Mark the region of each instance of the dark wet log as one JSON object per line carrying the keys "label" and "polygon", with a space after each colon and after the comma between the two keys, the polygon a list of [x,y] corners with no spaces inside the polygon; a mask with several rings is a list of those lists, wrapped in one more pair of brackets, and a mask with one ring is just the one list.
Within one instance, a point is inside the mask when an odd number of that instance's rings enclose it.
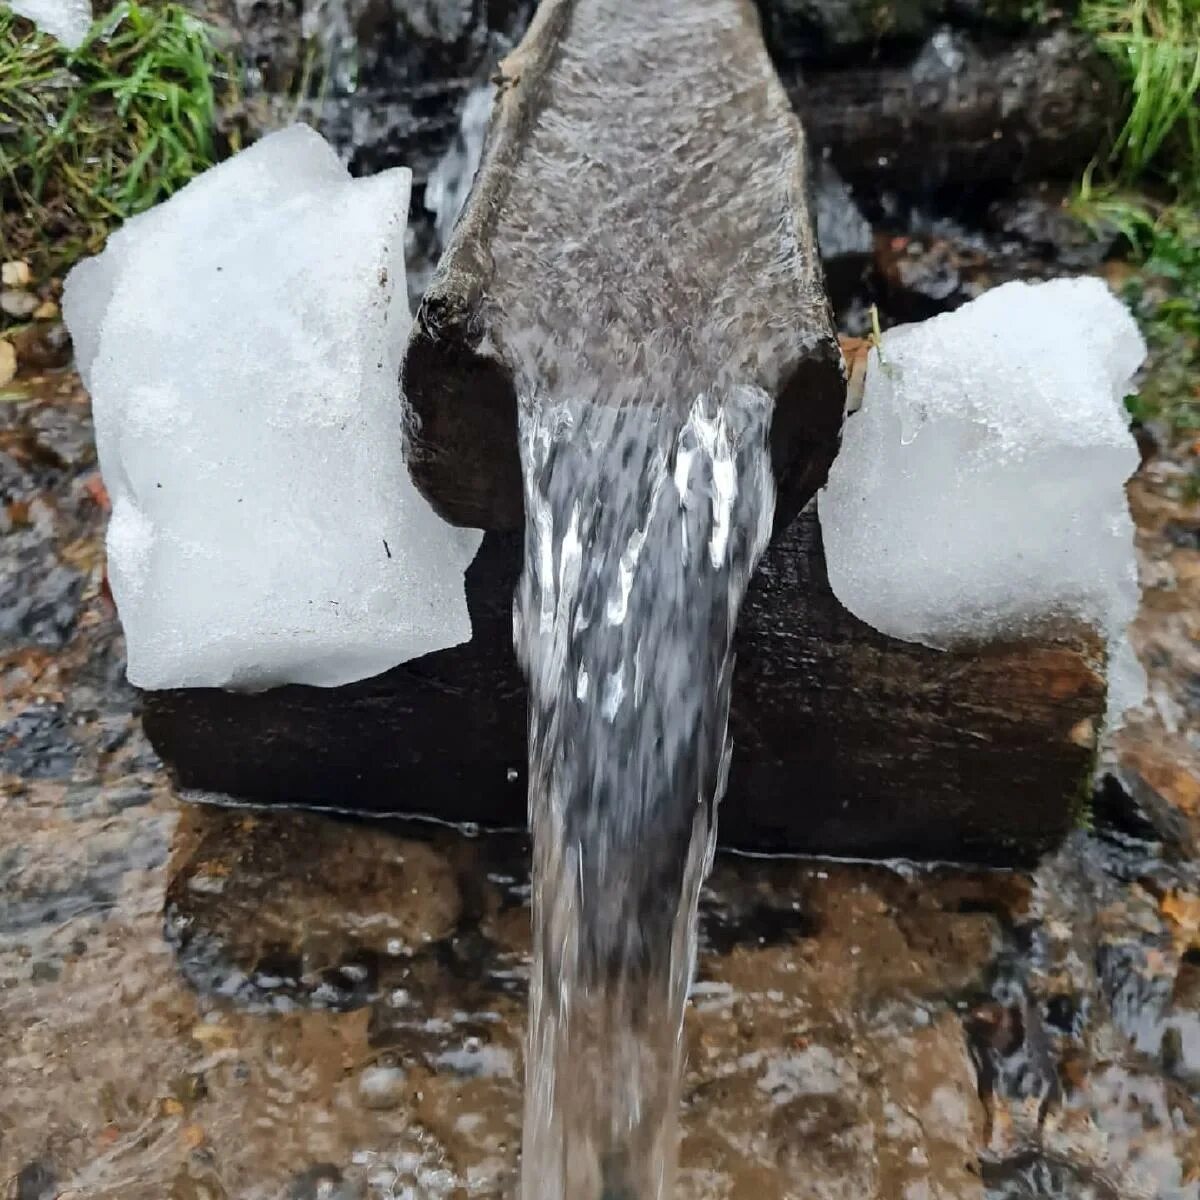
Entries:
{"label": "dark wet log", "polygon": [[724,822],[732,822],[734,806],[754,805],[753,837],[766,845],[812,829],[813,847],[825,852],[872,857],[904,855],[1001,861],[1021,860],[1058,842],[1080,816],[1090,784],[1096,733],[1105,695],[1103,642],[1089,629],[1057,639],[996,642],[946,653],[883,636],[847,612],[830,591],[816,515],[808,511],[790,527],[782,543],[769,549],[742,609],[731,726],[735,750]]}
{"label": "dark wet log", "polygon": [[[1077,819],[1090,782],[1095,726],[1104,703],[1100,642],[1089,633],[1058,641],[1023,641],[944,653],[883,637],[848,614],[829,591],[815,518],[806,511],[769,550],[742,608],[731,722],[735,748],[728,794],[720,812],[722,843],[757,850],[1011,862],[1030,860],[1062,839]],[[263,803],[286,803],[513,826],[525,824],[525,691],[511,648],[511,596],[520,560],[519,537],[491,534],[467,575],[474,639],[468,645],[418,659],[373,680],[335,689],[288,687],[249,696],[198,689],[150,693],[145,696],[145,729],[182,788]]]}
{"label": "dark wet log", "polygon": [[1078,4],[1073,0],[1042,9],[1023,0],[758,0],[770,52],[782,71],[795,66],[849,65],[888,56],[894,57],[900,49],[920,44],[940,28],[948,25],[991,38],[1020,36],[1071,19]]}
{"label": "dark wet log", "polygon": [[911,63],[855,66],[811,72],[790,82],[789,91],[815,146],[827,150],[840,173],[853,184],[894,187],[907,194],[931,192],[939,188],[1038,179],[1076,179],[1108,135],[1116,109],[1110,73],[1085,38],[1062,30],[1038,38],[985,51],[963,34],[942,31],[934,35]]}
{"label": "dark wet log", "polygon": [[[803,135],[768,57],[752,0],[690,0],[644,8],[646,49],[613,43],[601,0],[544,0],[522,44],[501,66],[501,87],[475,187],[417,315],[404,368],[405,391],[415,417],[409,463],[414,480],[438,511],[453,523],[503,531],[522,527],[522,498],[516,436],[515,353],[503,336],[504,315],[539,301],[538,337],[575,339],[575,330],[620,328],[613,345],[645,347],[661,338],[718,329],[738,347],[726,370],[777,397],[772,453],[783,513],[791,515],[820,484],[836,449],[845,390],[808,209]],[[575,129],[605,128],[623,97],[676,78],[663,68],[684,36],[696,40],[695,67],[675,88],[686,111],[638,129],[636,138],[589,141],[585,168],[578,143],[558,136],[555,119],[568,110]],[[645,178],[662,178],[662,186],[606,199],[602,245],[596,235],[597,180],[611,175],[609,153],[645,157]],[[736,229],[709,196],[714,187],[745,188],[752,179],[765,194],[757,217]],[[539,236],[562,252],[531,255],[525,251],[535,204]],[[656,303],[642,303],[640,283],[658,279]],[[629,264],[624,291],[611,280],[613,262]],[[598,281],[581,302],[577,279]],[[579,63],[588,65],[586,91],[577,84]],[[703,246],[699,255],[672,248]],[[787,336],[766,337],[768,325]]]}

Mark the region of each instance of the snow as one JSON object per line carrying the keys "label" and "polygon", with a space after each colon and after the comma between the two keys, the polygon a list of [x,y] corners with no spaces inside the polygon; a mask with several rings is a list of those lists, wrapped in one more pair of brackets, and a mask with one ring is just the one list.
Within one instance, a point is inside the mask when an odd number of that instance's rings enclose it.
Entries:
{"label": "snow", "polygon": [[449,527],[414,489],[403,461],[405,413],[397,382],[408,326],[403,247],[411,183],[407,169],[352,181],[332,149],[307,127],[295,126],[269,137],[201,176],[164,204],[124,224],[101,255],[80,264],[68,277],[64,305],[81,373],[92,394],[101,467],[113,504],[108,543],[110,580],[127,636],[130,681],[145,688],[217,686],[257,689],[291,682],[333,686],[377,674],[399,663],[470,639],[463,574],[480,543],[480,533]]}
{"label": "snow", "polygon": [[77,49],[87,37],[92,21],[92,10],[89,0],[10,0],[10,6],[15,13],[30,20],[43,32],[55,38],[69,49]]}
{"label": "snow", "polygon": [[943,648],[974,640],[1038,632],[1062,621],[1084,621],[1108,638],[1113,669],[1112,712],[1140,699],[1139,669],[1123,638],[1139,597],[1132,525],[1123,485],[1140,461],[1123,402],[1146,348],[1128,311],[1097,278],[1004,284],[952,313],[889,331],[870,356],[861,410],[847,419],[842,447],[818,504],[832,589],[854,615],[890,636]]}

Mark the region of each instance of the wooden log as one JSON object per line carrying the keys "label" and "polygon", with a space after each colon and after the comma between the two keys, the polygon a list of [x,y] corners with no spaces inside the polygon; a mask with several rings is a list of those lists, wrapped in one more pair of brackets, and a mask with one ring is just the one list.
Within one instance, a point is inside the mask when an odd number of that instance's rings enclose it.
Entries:
{"label": "wooden log", "polygon": [[922,195],[952,186],[960,203],[977,188],[1037,179],[1076,179],[1112,131],[1116,106],[1112,71],[1082,36],[1061,30],[992,48],[980,46],[965,35],[941,31],[933,37],[912,62],[841,66],[788,76],[788,89],[814,147],[827,152],[839,172],[852,184],[872,189],[892,187],[907,195]]}
{"label": "wooden log", "polygon": [[[1104,705],[1103,649],[1098,638],[1086,629],[1054,639],[997,643],[945,653],[883,637],[846,612],[829,590],[816,518],[809,509],[770,547],[747,595],[740,625],[731,718],[734,752],[728,795],[719,810],[722,844],[755,850],[1023,863],[1056,845],[1077,821],[1090,784],[1096,726]],[[292,804],[519,827],[525,822],[525,689],[511,649],[511,595],[520,564],[520,538],[490,534],[467,576],[474,635],[470,644],[410,662],[376,679],[330,690],[295,686],[249,695],[202,689],[146,693],[143,722],[152,742],[182,789],[266,804]]]}
{"label": "wooden log", "polygon": [[523,503],[517,447],[514,332],[506,327],[507,315],[536,305],[536,338],[567,347],[578,362],[612,365],[630,359],[630,348],[693,340],[738,383],[759,386],[777,399],[772,441],[781,515],[791,516],[821,483],[837,447],[845,385],[810,222],[803,134],[768,57],[752,0],[641,0],[634,6],[607,0],[545,0],[519,48],[502,64],[498,99],[474,189],[416,317],[404,368],[404,386],[414,419],[408,463],[414,480],[438,511],[454,523],[496,530],[520,529]]}

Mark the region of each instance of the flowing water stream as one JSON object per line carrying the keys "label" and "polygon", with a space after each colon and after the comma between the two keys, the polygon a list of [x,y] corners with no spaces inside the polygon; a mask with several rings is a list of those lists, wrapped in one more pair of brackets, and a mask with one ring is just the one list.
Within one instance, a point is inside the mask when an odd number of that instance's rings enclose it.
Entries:
{"label": "flowing water stream", "polygon": [[516,644],[530,683],[530,819],[534,842],[533,951],[522,1164],[523,1200],[650,1200],[672,1194],[684,1006],[696,957],[697,898],[712,855],[717,805],[725,777],[732,640],[740,602],[773,523],[774,489],[768,446],[774,395],[796,355],[795,295],[810,287],[811,248],[787,219],[802,172],[803,145],[774,72],[743,33],[746,9],[728,0],[585,0],[574,6],[533,128],[492,241],[497,280],[521,280],[490,315],[498,350],[515,367],[526,512],[525,569],[516,600]]}
{"label": "flowing water stream", "polygon": [[564,398],[526,395],[520,416],[527,518],[525,571],[516,603],[516,642],[531,683],[530,814],[534,845],[534,943],[522,1174],[524,1200],[667,1196],[672,1191],[684,1003],[695,962],[698,890],[711,862],[716,812],[725,776],[732,634],[748,578],[770,530],[775,498],[766,444],[772,402],[755,389],[697,393],[689,405],[679,403],[681,380],[646,380],[647,394],[617,407],[581,388]]}

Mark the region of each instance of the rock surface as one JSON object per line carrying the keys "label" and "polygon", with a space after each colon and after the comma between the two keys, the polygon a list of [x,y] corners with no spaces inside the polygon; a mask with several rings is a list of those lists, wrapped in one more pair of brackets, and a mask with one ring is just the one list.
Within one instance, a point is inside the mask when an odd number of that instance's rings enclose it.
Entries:
{"label": "rock surface", "polygon": [[803,78],[784,76],[814,146],[828,152],[835,167],[852,184],[888,184],[907,194],[928,197],[947,187],[979,196],[1019,181],[1048,179],[1075,180],[1107,136],[1114,102],[1111,74],[1079,35],[1060,29],[996,46],[976,43],[960,32],[937,30],[909,61],[834,65],[808,71]]}

